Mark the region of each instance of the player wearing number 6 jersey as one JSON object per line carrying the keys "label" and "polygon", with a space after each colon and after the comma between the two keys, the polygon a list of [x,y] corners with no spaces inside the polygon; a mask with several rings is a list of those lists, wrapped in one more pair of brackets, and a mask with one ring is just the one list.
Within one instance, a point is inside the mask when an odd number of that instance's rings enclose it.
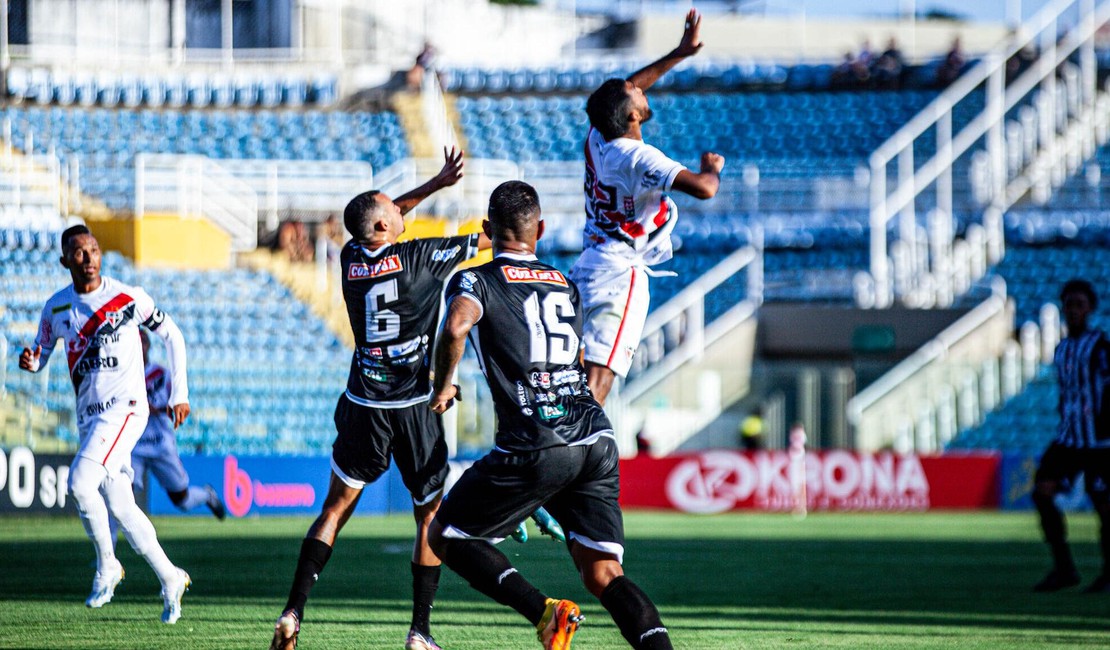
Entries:
{"label": "player wearing number 6 jersey", "polygon": [[430,546],[446,564],[479,591],[525,616],[534,625],[544,649],[567,649],[582,617],[576,603],[548,598],[521,576],[494,544],[508,536],[533,510],[544,505],[567,531],[568,549],[586,587],[607,609],[632,647],[643,649],[670,649],[670,639],[650,598],[622,573],[623,523],[619,503],[619,464],[613,429],[598,403],[591,397],[578,356],[582,319],[579,291],[562,273],[534,257],[535,245],[543,230],[538,197],[531,185],[512,180],[493,190],[484,229],[494,244],[494,261],[456,274],[447,287],[448,310],[435,353],[435,378],[431,409],[440,414],[452,405],[458,391],[450,382],[470,337],[493,397],[498,423],[494,450],[465,471],[445,499],[429,530]]}
{"label": "player wearing number 6 jersey", "polygon": [[304,539],[287,604],[275,627],[271,649],[295,648],[308,594],[328,560],[338,534],[354,510],[364,487],[381,477],[393,458],[412,497],[417,529],[412,555],[413,615],[406,650],[438,649],[429,631],[429,616],[439,577],[439,561],[427,546],[426,531],[440,501],[448,470],[447,451],[441,420],[426,407],[430,392],[430,349],[438,320],[442,287],[454,267],[490,245],[483,235],[420,239],[396,243],[406,226],[402,217],[432,193],[454,184],[462,177],[463,153],[445,150],[445,165],[430,181],[394,200],[375,190],[357,196],[346,206],[343,223],[353,238],[340,252],[343,293],[356,342],[346,391],[339,399],[334,418],[338,435],[333,445],[331,482],[321,515],[313,523]]}
{"label": "player wearing number 6 jersey", "polygon": [[19,368],[36,373],[47,363],[58,340],[62,341],[76,395],[80,446],[70,469],[68,486],[87,534],[96,549],[97,568],[87,606],[96,609],[110,602],[125,571],[116,556],[109,521],[109,509],[120,525],[133,549],[149,563],[161,582],[164,607],[161,621],[173,625],[181,615],[181,598],[191,582],[187,573],[172,564],[158,542],[154,526],[135,502],[132,485],[131,451],[143,432],[149,416],[139,329],[141,323],[167,342],[174,383],[167,410],[175,429],[189,414],[184,338],[171,318],[159,310],[145,290],[100,275],[101,253],[97,240],[83,224],[68,228],[61,234],[62,264],[70,273],[73,284],[55,293],[44,305],[34,348],[24,348],[19,359]]}

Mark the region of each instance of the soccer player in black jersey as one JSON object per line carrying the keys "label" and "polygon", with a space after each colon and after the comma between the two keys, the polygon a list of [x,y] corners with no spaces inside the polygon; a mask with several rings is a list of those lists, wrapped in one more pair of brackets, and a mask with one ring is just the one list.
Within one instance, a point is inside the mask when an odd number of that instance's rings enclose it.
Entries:
{"label": "soccer player in black jersey", "polygon": [[1097,295],[1089,281],[1074,279],[1064,284],[1060,296],[1068,331],[1055,350],[1054,360],[1059,386],[1058,408],[1060,419],[1057,435],[1042,456],[1034,481],[1033,500],[1039,513],[1042,530],[1053,555],[1054,567],[1033,589],[1040,592],[1050,592],[1077,585],[1080,581],[1066,538],[1066,529],[1062,513],[1054,500],[1058,493],[1069,490],[1078,473],[1084,472],[1086,490],[1101,521],[1100,541],[1103,563],[1102,573],[1085,589],[1090,593],[1110,593],[1110,401],[1110,342],[1102,331],[1088,327],[1088,320],[1097,308]]}
{"label": "soccer player in black jersey", "polygon": [[651,599],[622,573],[623,523],[618,501],[619,475],[618,452],[611,424],[589,391],[579,356],[582,319],[579,291],[561,272],[535,259],[535,245],[543,230],[538,197],[531,185],[513,180],[494,189],[483,229],[493,242],[495,258],[487,264],[456,274],[447,286],[447,312],[435,353],[434,393],[430,405],[437,414],[449,409],[457,393],[451,382],[469,335],[492,393],[498,423],[494,449],[463,474],[444,500],[429,529],[429,543],[441,560],[479,591],[519,612],[534,624],[544,649],[567,649],[582,617],[575,602],[547,598],[524,578],[492,544],[506,537],[536,508],[544,505],[566,530],[569,550],[587,589],[600,600],[632,647],[640,649],[672,648],[668,634]]}
{"label": "soccer player in black jersey", "polygon": [[339,399],[334,418],[337,431],[332,457],[332,474],[322,513],[310,527],[302,545],[288,601],[277,623],[271,649],[295,648],[308,594],[329,558],[338,533],[354,511],[364,487],[379,478],[388,468],[392,456],[413,499],[417,531],[412,555],[413,615],[405,650],[438,650],[429,630],[429,616],[440,573],[440,562],[427,545],[427,528],[438,506],[448,471],[447,448],[440,418],[426,407],[430,393],[430,350],[437,325],[442,287],[455,266],[490,245],[484,234],[396,242],[405,229],[403,216],[430,194],[454,184],[462,177],[463,153],[450,150],[439,173],[423,185],[393,200],[376,190],[352,198],[344,213],[344,224],[353,239],[344,246],[340,255],[343,293],[356,342],[346,391]]}

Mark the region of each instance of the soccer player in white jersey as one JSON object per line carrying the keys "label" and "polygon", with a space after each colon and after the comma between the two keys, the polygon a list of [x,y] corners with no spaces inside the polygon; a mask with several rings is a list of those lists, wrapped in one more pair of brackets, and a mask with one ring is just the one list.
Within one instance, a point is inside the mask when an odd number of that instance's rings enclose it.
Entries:
{"label": "soccer player in white jersey", "polygon": [[582,254],[570,272],[581,291],[585,313],[583,339],[589,386],[599,403],[604,404],[616,376],[626,377],[641,337],[649,305],[648,267],[672,258],[671,237],[678,211],[666,193],[675,190],[703,200],[714,197],[718,189],[725,158],[713,152],[702,153],[700,172],[694,173],[643,141],[642,125],[653,117],[645,92],[668,70],[700,50],[700,15],[693,9],[686,16],[684,32],[678,48],[625,79],[608,79],[588,98],[587,109],[591,125],[585,144],[585,197],[586,221]]}
{"label": "soccer player in white jersey", "polygon": [[226,507],[213,487],[209,485],[203,487],[190,485],[189,476],[180,458],[177,446],[174,423],[167,410],[171,403],[173,392],[173,382],[168,369],[150,359],[149,351],[151,343],[146,328],[141,328],[140,333],[143,354],[146,390],[150,416],[146,428],[131,454],[134,488],[142,491],[145,471],[147,467],[165,490],[171,501],[180,511],[187,512],[205,504],[217,519],[223,520],[226,516]]}
{"label": "soccer player in white jersey", "polygon": [[55,293],[44,306],[34,348],[24,348],[19,359],[19,368],[35,373],[45,366],[59,338],[62,342],[76,394],[80,446],[70,469],[68,488],[97,556],[97,568],[87,606],[96,609],[108,603],[125,572],[114,554],[108,511],[119,521],[129,543],[150,565],[161,582],[164,607],[161,620],[171,625],[180,618],[182,596],[192,582],[188,574],[170,561],[159,544],[154,527],[135,501],[132,489],[131,451],[146,425],[149,416],[138,325],[143,324],[166,341],[170,354],[173,389],[168,409],[176,428],[189,416],[184,340],[178,328],[144,290],[101,276],[101,252],[97,240],[84,225],[76,225],[62,232],[62,265],[69,270],[73,284]]}

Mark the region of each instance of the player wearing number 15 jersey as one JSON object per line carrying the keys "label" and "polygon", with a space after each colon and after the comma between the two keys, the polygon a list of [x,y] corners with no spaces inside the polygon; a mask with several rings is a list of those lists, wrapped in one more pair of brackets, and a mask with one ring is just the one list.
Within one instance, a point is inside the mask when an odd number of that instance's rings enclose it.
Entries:
{"label": "player wearing number 15 jersey", "polygon": [[440,501],[448,470],[447,451],[441,420],[426,407],[430,392],[430,356],[444,282],[455,266],[490,245],[488,239],[480,235],[422,239],[396,243],[406,227],[402,216],[435,191],[455,184],[462,175],[462,152],[445,151],[445,163],[437,177],[394,200],[375,190],[356,196],[344,210],[344,223],[352,238],[340,256],[343,293],[356,342],[347,387],[335,410],[336,439],[333,446],[331,481],[322,512],[304,538],[288,602],[275,628],[271,649],[295,648],[308,594],[330,556],[337,535],[354,510],[364,487],[378,478],[388,469],[392,457],[412,497],[417,529],[412,555],[413,613],[405,650],[438,650],[429,630],[429,616],[439,578],[440,562],[427,546],[426,531]]}
{"label": "player wearing number 15 jersey", "polygon": [[619,462],[612,428],[600,405],[591,396],[578,355],[582,320],[579,290],[557,270],[536,260],[534,247],[543,230],[537,193],[530,185],[516,180],[498,185],[491,197],[485,231],[493,241],[496,257],[487,264],[456,274],[447,287],[448,310],[436,349],[434,392],[430,405],[438,414],[450,407],[458,391],[449,382],[461,358],[468,335],[478,355],[495,404],[497,427],[494,450],[465,471],[446,497],[429,530],[429,543],[438,556],[478,591],[516,610],[533,624],[544,649],[567,649],[582,617],[579,607],[571,601],[548,598],[527,581],[492,544],[509,535],[536,507],[545,506],[566,530],[570,554],[587,589],[602,602],[631,646],[641,649],[668,649],[672,647],[655,605],[622,571],[623,523],[619,503]]}

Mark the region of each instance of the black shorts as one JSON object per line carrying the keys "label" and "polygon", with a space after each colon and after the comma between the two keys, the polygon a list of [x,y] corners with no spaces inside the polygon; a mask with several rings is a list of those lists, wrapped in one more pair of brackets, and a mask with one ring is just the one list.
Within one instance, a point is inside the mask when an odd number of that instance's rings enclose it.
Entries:
{"label": "black shorts", "polygon": [[1078,473],[1083,472],[1086,491],[1094,504],[1110,503],[1110,448],[1082,449],[1067,447],[1054,442],[1044,452],[1035,475],[1035,482],[1048,481],[1057,482],[1059,491],[1063,492],[1070,491]]}
{"label": "black shorts", "polygon": [[560,523],[569,538],[588,546],[622,557],[624,536],[622,515],[619,505],[619,468],[616,442],[604,436],[593,444],[555,447],[527,453],[508,453],[495,450],[468,468],[450,490],[436,515],[447,537],[460,536],[497,540],[507,538],[526,517],[542,506]]}
{"label": "black shorts", "polygon": [[441,417],[430,409],[426,403],[395,409],[369,407],[353,403],[345,394],[340,397],[335,411],[334,420],[338,435],[333,445],[332,463],[341,473],[340,478],[351,487],[362,487],[352,482],[370,484],[388,470],[391,455],[395,462],[406,486],[417,504],[425,503],[443,488],[448,473],[447,450]]}

